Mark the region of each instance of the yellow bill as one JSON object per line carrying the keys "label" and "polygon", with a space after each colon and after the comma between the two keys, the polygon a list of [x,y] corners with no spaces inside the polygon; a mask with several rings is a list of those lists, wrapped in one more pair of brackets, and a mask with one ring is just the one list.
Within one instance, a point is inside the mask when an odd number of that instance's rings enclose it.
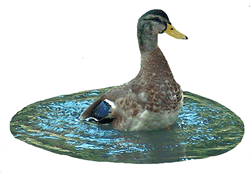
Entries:
{"label": "yellow bill", "polygon": [[171,24],[167,23],[167,28],[164,32],[173,37],[179,39],[183,39],[187,40],[188,38],[188,37],[176,30]]}

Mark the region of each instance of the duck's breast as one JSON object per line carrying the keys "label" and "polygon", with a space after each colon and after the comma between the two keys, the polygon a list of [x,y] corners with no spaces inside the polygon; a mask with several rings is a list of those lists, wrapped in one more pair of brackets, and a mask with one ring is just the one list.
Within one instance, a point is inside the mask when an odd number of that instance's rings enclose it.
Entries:
{"label": "duck's breast", "polygon": [[162,129],[167,127],[175,122],[178,116],[183,105],[183,101],[181,100],[178,104],[175,109],[163,111],[155,112],[147,110],[143,110],[145,111],[139,113],[136,117],[127,118],[126,123],[126,124],[124,127],[126,131],[146,131]]}

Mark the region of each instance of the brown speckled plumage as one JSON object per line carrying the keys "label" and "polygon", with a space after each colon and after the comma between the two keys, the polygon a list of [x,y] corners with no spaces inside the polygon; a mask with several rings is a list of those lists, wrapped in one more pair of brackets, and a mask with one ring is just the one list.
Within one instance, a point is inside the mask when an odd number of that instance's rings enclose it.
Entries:
{"label": "brown speckled plumage", "polygon": [[[137,131],[138,130],[152,130],[161,128],[165,128],[174,122],[182,105],[182,91],[179,84],[176,82],[168,64],[163,54],[157,44],[157,35],[166,29],[166,25],[154,21],[157,16],[161,22],[169,22],[167,17],[163,15],[155,16],[155,11],[160,14],[163,12],[160,10],[152,10],[143,15],[139,20],[138,25],[138,35],[139,45],[142,57],[141,58],[141,68],[137,76],[129,82],[117,87],[113,88],[99,98],[82,113],[81,117],[83,119],[91,115],[94,108],[99,104],[101,100],[107,99],[114,102],[116,107],[110,111],[112,112],[107,116],[115,118],[112,123],[114,128],[121,130]],[[164,119],[157,120],[157,117]],[[149,116],[152,114],[154,119]],[[150,17],[153,18],[151,22]],[[169,123],[164,124],[165,121]],[[170,117],[168,121],[168,116]]]}

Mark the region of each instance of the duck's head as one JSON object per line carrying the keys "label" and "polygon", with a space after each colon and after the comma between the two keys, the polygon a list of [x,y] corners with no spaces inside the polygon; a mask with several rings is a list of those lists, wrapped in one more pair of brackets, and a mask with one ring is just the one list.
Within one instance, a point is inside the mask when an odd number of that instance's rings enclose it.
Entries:
{"label": "duck's head", "polygon": [[147,12],[143,15],[140,18],[138,22],[137,28],[137,32],[139,44],[141,51],[152,51],[157,45],[157,35],[162,33],[166,33],[171,36],[178,39],[182,39],[186,40],[189,38],[176,30],[171,24],[167,15],[164,11],[156,9],[155,10],[151,10]]}

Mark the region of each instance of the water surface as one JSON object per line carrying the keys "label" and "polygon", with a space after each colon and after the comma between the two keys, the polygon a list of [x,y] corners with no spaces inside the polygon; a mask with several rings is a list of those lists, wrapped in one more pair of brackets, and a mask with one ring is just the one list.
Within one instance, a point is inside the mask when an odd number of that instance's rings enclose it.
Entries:
{"label": "water surface", "polygon": [[27,143],[50,151],[56,153],[63,154],[87,160],[130,163],[159,163],[180,161],[194,159],[200,159],[221,154],[227,152],[237,146],[242,139],[244,132],[244,125],[240,118],[227,108],[216,102],[206,98],[188,92],[184,92],[184,105],[176,122],[172,126],[171,130],[166,131],[162,130],[147,132],[124,132],[113,129],[110,125],[99,125],[79,121],[79,115],[96,99],[102,94],[111,88],[103,88],[105,89],[86,91],[68,95],[63,95],[34,103],[24,108],[13,117],[10,124],[10,128],[14,137]]}

